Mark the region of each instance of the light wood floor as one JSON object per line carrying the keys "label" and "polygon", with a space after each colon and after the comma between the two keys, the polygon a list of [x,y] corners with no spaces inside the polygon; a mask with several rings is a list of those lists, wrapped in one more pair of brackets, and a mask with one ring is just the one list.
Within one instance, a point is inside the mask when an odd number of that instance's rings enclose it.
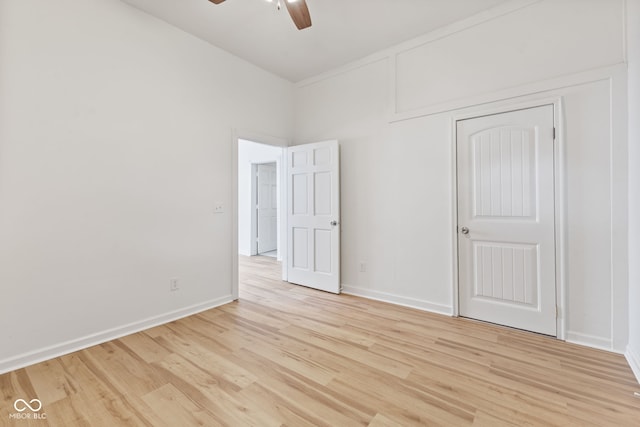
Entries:
{"label": "light wood floor", "polygon": [[[242,258],[240,301],[111,342],[0,376],[0,425],[33,426],[108,426],[131,425],[163,426],[218,425],[241,426],[408,426],[412,425],[481,426],[523,425],[640,426],[640,400],[632,395],[640,389],[622,356],[563,343],[553,339],[463,319],[454,319],[345,295],[337,296],[280,282],[276,260],[267,257]],[[47,420],[9,420],[15,398],[40,398]]]}

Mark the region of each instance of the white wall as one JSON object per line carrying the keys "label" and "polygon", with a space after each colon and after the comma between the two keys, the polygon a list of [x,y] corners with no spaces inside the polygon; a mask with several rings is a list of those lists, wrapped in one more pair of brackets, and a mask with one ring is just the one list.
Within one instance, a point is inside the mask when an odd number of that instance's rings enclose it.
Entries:
{"label": "white wall", "polygon": [[629,343],[626,355],[638,380],[640,381],[640,221],[637,221],[640,217],[640,0],[629,0],[627,7],[628,14],[627,27],[627,34],[629,89],[629,244]]}
{"label": "white wall", "polygon": [[[239,128],[287,138],[292,128],[292,85],[116,0],[72,0],[42,1],[0,0],[0,323],[0,372],[231,300],[231,212],[232,128]],[[181,290],[169,293],[169,279],[179,277]],[[227,208],[223,214],[212,213],[218,201]]]}
{"label": "white wall", "polygon": [[[519,8],[510,3],[466,22],[467,29],[458,24],[375,55],[355,64],[297,85],[295,142],[301,143],[337,137],[341,144],[342,227],[342,277],[345,291],[449,314],[453,309],[453,176],[452,137],[453,118],[459,114],[482,111],[488,102],[498,101],[505,108],[519,100],[562,98],[566,184],[567,302],[564,316],[569,341],[621,351],[627,343],[627,248],[626,78],[624,62],[623,0],[548,0],[520,3],[528,6]],[[360,272],[359,264],[367,263],[366,272]]]}
{"label": "white wall", "polygon": [[282,148],[264,144],[243,140],[238,140],[238,250],[239,254],[247,256],[255,254],[255,249],[252,253],[251,244],[253,242],[252,233],[252,211],[254,204],[251,199],[252,193],[251,187],[252,171],[252,164],[265,163],[276,163],[277,171],[278,188],[277,201],[278,205],[277,234],[277,240],[278,254],[280,254],[281,243],[280,240],[280,231],[281,199],[280,195],[281,185],[280,186],[281,178],[280,170],[282,159]]}

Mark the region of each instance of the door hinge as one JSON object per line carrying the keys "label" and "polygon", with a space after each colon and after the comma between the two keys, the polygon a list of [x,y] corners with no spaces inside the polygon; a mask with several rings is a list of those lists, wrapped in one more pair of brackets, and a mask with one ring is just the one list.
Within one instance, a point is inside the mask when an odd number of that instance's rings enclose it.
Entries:
{"label": "door hinge", "polygon": [[555,311],[556,315],[556,319],[560,318],[559,317],[559,308],[560,307],[556,306],[556,310]]}
{"label": "door hinge", "polygon": [[555,142],[556,138],[556,129],[554,126],[553,131],[553,139]]}

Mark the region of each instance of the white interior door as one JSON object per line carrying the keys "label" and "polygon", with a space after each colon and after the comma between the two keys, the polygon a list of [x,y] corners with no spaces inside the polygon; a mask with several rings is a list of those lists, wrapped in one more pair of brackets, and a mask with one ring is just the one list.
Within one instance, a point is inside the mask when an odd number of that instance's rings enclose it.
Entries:
{"label": "white interior door", "polygon": [[554,114],[552,105],[457,121],[459,289],[459,312],[463,316],[556,336],[556,303],[554,205]]}
{"label": "white interior door", "polygon": [[257,165],[256,177],[257,185],[257,202],[256,206],[257,216],[257,250],[258,254],[277,250],[277,169],[275,163]]}
{"label": "white interior door", "polygon": [[294,283],[334,293],[340,293],[340,222],[339,165],[339,148],[337,140],[289,147],[287,154],[287,202],[288,221],[287,225],[288,253],[287,259],[288,281]]}

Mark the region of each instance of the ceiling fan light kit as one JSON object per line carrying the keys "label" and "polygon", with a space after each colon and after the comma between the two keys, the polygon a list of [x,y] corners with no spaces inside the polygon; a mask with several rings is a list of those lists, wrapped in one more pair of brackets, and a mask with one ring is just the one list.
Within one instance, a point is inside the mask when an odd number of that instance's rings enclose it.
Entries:
{"label": "ceiling fan light kit", "polygon": [[[299,30],[311,27],[312,24],[306,0],[277,0],[277,9],[281,10],[281,1],[284,1],[287,9],[294,23]],[[209,0],[211,3],[220,4],[226,0]],[[269,2],[273,2],[273,0],[265,0]]]}

